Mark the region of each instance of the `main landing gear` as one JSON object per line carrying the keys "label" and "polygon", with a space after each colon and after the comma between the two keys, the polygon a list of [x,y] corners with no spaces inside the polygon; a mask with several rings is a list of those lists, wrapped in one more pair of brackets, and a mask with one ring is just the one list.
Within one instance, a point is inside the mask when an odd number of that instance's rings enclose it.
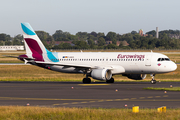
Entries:
{"label": "main landing gear", "polygon": [[155,75],[156,74],[151,74],[152,80],[151,79],[151,84],[155,84],[156,82],[155,77],[154,79]]}
{"label": "main landing gear", "polygon": [[91,83],[91,79],[89,78],[83,78],[83,83]]}
{"label": "main landing gear", "polygon": [[106,83],[114,83],[114,78],[110,77],[112,78],[110,80],[106,80]]}
{"label": "main landing gear", "polygon": [[82,82],[88,84],[86,83],[91,83],[91,79],[87,77],[91,76],[90,75],[88,71],[89,70],[85,70],[83,71],[84,73],[85,76],[86,74],[86,78],[83,78]]}
{"label": "main landing gear", "polygon": [[[83,78],[83,83],[91,83],[91,79],[87,77],[85,78]],[[106,83],[114,83],[114,78],[109,79],[111,80],[106,80]]]}

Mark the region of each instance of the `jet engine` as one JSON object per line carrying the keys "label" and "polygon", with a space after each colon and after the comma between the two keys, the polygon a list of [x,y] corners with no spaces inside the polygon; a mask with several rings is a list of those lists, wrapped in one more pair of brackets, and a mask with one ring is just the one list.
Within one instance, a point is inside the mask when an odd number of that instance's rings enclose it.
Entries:
{"label": "jet engine", "polygon": [[111,70],[107,69],[94,69],[93,71],[92,69],[91,76],[93,79],[102,80],[110,80],[112,76],[112,74]]}
{"label": "jet engine", "polygon": [[142,80],[146,78],[146,74],[123,74],[121,75],[126,76],[131,79],[138,80]]}

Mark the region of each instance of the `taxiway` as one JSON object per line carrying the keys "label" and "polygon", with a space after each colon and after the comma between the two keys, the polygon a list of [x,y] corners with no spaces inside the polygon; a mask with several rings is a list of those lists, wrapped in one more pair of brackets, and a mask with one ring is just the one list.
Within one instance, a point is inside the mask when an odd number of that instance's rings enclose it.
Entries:
{"label": "taxiway", "polygon": [[61,107],[79,107],[102,108],[130,108],[133,106],[138,106],[141,108],[157,108],[163,106],[167,106],[167,108],[180,108],[180,92],[176,92],[168,91],[165,93],[164,91],[146,90],[142,88],[149,87],[169,87],[171,84],[174,87],[180,87],[180,82],[163,82],[155,84],[151,84],[148,82],[117,82],[113,84],[109,84],[102,82],[87,84],[83,84],[80,82],[0,82],[0,105],[3,106],[8,105],[6,106],[12,105],[27,106],[25,105],[36,106]]}

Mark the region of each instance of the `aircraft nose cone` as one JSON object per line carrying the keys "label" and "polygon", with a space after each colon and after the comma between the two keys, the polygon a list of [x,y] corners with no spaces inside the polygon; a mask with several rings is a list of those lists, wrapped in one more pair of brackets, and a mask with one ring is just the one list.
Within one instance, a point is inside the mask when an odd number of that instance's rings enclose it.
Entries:
{"label": "aircraft nose cone", "polygon": [[171,66],[171,70],[173,71],[177,69],[177,66],[174,62]]}

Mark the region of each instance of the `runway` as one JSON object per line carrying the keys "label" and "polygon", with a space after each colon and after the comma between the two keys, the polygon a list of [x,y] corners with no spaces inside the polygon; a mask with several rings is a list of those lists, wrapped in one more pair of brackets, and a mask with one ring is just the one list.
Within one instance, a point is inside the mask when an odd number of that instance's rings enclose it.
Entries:
{"label": "runway", "polygon": [[167,108],[180,108],[180,92],[173,92],[167,91],[167,94],[163,91],[145,90],[142,88],[149,87],[169,87],[172,83],[173,87],[180,87],[180,82],[163,82],[155,84],[150,84],[150,82],[117,82],[113,84],[108,84],[103,82],[87,84],[83,84],[80,82],[0,82],[0,106],[13,105],[26,106],[28,103],[31,106],[37,106],[60,107],[73,107],[108,108],[130,108],[133,106],[138,106],[141,108],[157,108],[163,106],[167,106]]}

